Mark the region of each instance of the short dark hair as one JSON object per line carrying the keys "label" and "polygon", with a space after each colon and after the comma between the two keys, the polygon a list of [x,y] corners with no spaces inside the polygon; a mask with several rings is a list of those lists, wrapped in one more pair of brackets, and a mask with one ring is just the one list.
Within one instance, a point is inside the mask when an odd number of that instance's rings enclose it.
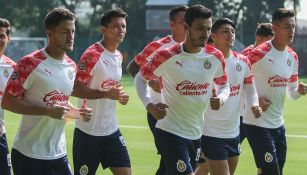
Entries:
{"label": "short dark hair", "polygon": [[3,18],[0,18],[0,27],[2,27],[6,28],[6,33],[9,37],[10,33],[10,23],[7,19]]}
{"label": "short dark hair", "polygon": [[273,12],[272,17],[272,22],[273,24],[279,21],[284,18],[290,17],[294,17],[295,15],[295,11],[291,9],[279,8]]}
{"label": "short dark hair", "polygon": [[257,36],[264,37],[273,36],[274,34],[272,27],[272,24],[270,23],[258,23],[255,34]]}
{"label": "short dark hair", "polygon": [[55,27],[59,25],[60,22],[66,20],[70,20],[74,21],[75,19],[75,15],[69,10],[65,8],[55,8],[49,12],[46,16],[45,21],[45,29],[47,30]]}
{"label": "short dark hair", "polygon": [[172,8],[169,13],[169,20],[174,22],[175,20],[175,18],[179,12],[186,12],[188,10],[188,6],[177,6],[173,8]]}
{"label": "short dark hair", "polygon": [[190,26],[191,26],[194,20],[194,19],[199,18],[203,18],[207,19],[212,17],[212,10],[202,5],[194,5],[190,7],[186,12],[184,17],[184,21]]}
{"label": "short dark hair", "polygon": [[121,9],[119,8],[115,8],[117,9],[110,9],[105,11],[102,15],[100,21],[100,26],[104,26],[106,27],[110,22],[112,18],[118,18],[116,17],[126,18],[128,16],[126,12],[125,12]]}
{"label": "short dark hair", "polygon": [[235,30],[235,24],[230,19],[226,18],[221,18],[217,20],[213,23],[211,31],[212,33],[216,33],[217,31],[222,25],[227,24],[231,25]]}

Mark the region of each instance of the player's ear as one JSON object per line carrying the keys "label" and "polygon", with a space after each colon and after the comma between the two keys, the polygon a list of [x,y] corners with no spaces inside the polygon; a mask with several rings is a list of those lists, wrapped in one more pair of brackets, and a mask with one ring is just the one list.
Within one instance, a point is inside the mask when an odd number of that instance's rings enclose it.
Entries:
{"label": "player's ear", "polygon": [[169,21],[169,25],[171,29],[172,28],[175,26],[175,23],[172,21]]}
{"label": "player's ear", "polygon": [[184,24],[184,29],[187,30],[188,30],[189,25],[185,22],[184,22],[183,26]]}
{"label": "player's ear", "polygon": [[100,31],[101,33],[105,33],[106,29],[106,27],[104,26],[100,26]]}

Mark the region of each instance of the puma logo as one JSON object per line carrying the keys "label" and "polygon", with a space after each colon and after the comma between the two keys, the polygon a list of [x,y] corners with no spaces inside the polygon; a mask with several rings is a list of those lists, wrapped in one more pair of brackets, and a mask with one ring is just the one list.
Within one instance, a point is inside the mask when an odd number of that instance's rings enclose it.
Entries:
{"label": "puma logo", "polygon": [[176,64],[180,66],[182,69],[183,63],[184,61],[181,62],[177,61],[176,60]]}

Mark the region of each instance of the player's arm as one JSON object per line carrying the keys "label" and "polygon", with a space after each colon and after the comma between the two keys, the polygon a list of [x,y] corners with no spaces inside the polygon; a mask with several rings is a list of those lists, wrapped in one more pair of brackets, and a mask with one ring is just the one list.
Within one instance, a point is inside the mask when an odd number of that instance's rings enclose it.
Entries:
{"label": "player's arm", "polygon": [[138,72],[139,72],[140,68],[138,64],[136,63],[134,59],[127,65],[127,66],[126,70],[130,76],[135,77]]}
{"label": "player's arm", "polygon": [[[262,109],[259,105],[259,100],[255,85],[253,81],[251,80],[252,81],[248,83],[247,84],[245,80],[243,87],[243,91],[245,99],[245,103],[249,105],[245,105],[247,106],[251,106],[251,109],[255,118],[259,118],[262,114]],[[253,77],[250,77],[247,79],[251,78]]]}
{"label": "player's arm", "polygon": [[66,116],[66,117],[76,119],[83,119],[83,121],[88,122],[92,118],[93,112],[92,114],[92,110],[91,108],[87,108],[87,104],[86,106],[87,100],[85,99],[83,99],[82,106],[81,108],[78,108],[73,105],[69,102],[68,101],[68,105],[70,109],[67,113]]}
{"label": "player's arm", "polygon": [[104,98],[108,99],[119,100],[123,94],[123,87],[119,84],[116,86],[107,91],[102,91],[97,89],[93,89],[87,86],[86,83],[81,82],[76,79],[74,85],[72,95],[73,96],[80,98],[87,99],[100,99]]}
{"label": "player's arm", "polygon": [[26,115],[43,115],[48,116],[55,119],[63,119],[63,117],[69,109],[68,107],[58,106],[49,107],[41,106],[34,105],[17,96],[14,96],[6,92],[5,92],[2,100],[1,105],[3,109],[8,110],[15,113]]}

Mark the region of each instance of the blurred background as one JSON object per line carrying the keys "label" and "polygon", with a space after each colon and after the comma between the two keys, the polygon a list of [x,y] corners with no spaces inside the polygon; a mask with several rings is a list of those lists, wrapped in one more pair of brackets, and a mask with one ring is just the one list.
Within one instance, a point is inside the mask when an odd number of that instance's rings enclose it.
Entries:
{"label": "blurred background", "polygon": [[225,17],[232,19],[236,25],[236,42],[234,50],[241,51],[244,47],[254,43],[257,23],[270,22],[272,12],[277,8],[283,7],[295,9],[297,13],[297,22],[296,37],[291,45],[298,54],[300,61],[300,68],[299,73],[307,75],[307,35],[307,0],[0,0],[0,16],[8,19],[11,23],[13,29],[12,36],[12,40],[4,53],[16,61],[32,51],[39,49],[45,46],[47,42],[45,36],[43,23],[46,15],[49,10],[55,7],[66,7],[76,14],[77,18],[76,23],[76,33],[74,51],[69,54],[76,62],[88,46],[102,38],[99,28],[100,17],[104,10],[117,7],[120,7],[128,13],[127,22],[127,32],[125,40],[120,46],[120,51],[124,54],[123,71],[125,72],[126,65],[137,53],[141,51],[146,44],[151,41],[166,36],[164,35],[170,34],[168,20],[168,13],[171,8],[178,5],[186,5],[201,4],[213,10],[214,14],[214,19]]}

